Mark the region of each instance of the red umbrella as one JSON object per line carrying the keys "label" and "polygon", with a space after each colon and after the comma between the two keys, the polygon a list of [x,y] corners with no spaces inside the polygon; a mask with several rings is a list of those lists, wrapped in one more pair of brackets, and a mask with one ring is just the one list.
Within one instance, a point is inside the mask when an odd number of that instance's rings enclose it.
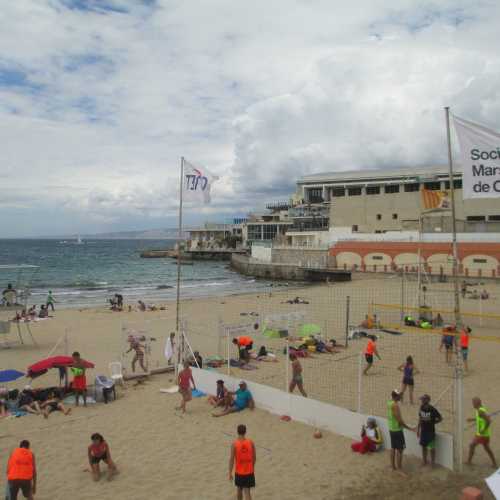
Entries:
{"label": "red umbrella", "polygon": [[[69,367],[74,365],[74,361],[72,357],[68,356],[56,356],[44,359],[28,367],[27,374],[28,377],[33,378],[37,377],[46,373],[49,369],[54,368],[65,367]],[[82,360],[83,364],[85,368],[94,368],[94,364],[86,360]]]}

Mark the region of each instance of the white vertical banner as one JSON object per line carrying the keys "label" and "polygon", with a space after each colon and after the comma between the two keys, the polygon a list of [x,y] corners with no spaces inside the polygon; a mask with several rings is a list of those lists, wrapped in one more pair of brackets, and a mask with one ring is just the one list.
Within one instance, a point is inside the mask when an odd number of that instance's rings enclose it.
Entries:
{"label": "white vertical banner", "polygon": [[183,181],[182,188],[183,189],[183,201],[207,204],[211,202],[211,190],[213,183],[217,181],[220,178],[212,174],[205,168],[195,167],[184,159]]}
{"label": "white vertical banner", "polygon": [[500,134],[493,130],[470,121],[452,115],[454,126],[459,142],[463,172],[463,199],[478,198],[500,198]]}

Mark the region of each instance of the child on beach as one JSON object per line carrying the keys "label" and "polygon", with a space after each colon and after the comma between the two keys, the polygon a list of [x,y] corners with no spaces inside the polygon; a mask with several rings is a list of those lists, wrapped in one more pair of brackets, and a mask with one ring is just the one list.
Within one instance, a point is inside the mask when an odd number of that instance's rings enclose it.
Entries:
{"label": "child on beach", "polygon": [[192,399],[191,383],[194,390],[196,388],[195,383],[193,378],[191,369],[189,361],[184,361],[184,368],[180,373],[179,371],[178,380],[179,392],[182,398],[180,407],[176,409],[181,409],[184,414],[186,411],[186,403]]}
{"label": "child on beach", "polygon": [[107,479],[110,480],[117,472],[116,466],[112,460],[109,446],[100,433],[94,433],[91,437],[92,442],[88,447],[88,458],[94,481],[99,481],[101,473],[99,464],[101,460],[108,465],[108,474]]}

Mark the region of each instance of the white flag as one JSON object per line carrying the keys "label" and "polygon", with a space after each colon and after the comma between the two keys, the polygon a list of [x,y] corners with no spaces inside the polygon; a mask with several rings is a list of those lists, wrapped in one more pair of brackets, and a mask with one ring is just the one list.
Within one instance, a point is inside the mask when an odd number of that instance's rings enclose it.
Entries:
{"label": "white flag", "polygon": [[219,179],[219,177],[213,175],[205,168],[198,168],[184,160],[183,187],[183,200],[207,204],[211,202],[210,192],[213,183]]}
{"label": "white flag", "polygon": [[459,141],[463,171],[463,199],[478,198],[500,198],[500,134],[481,125],[453,116],[454,127]]}

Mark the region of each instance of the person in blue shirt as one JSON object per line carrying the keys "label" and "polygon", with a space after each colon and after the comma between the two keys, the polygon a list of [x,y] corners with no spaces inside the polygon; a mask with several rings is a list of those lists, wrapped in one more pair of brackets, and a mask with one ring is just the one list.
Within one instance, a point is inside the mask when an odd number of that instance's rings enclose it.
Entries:
{"label": "person in blue shirt", "polygon": [[229,393],[232,397],[234,394],[234,399],[232,405],[225,409],[220,413],[213,413],[213,417],[219,417],[227,415],[233,413],[239,412],[247,408],[253,410],[255,406],[253,398],[251,392],[248,390],[246,382],[242,381],[239,384],[239,389],[233,393]]}

